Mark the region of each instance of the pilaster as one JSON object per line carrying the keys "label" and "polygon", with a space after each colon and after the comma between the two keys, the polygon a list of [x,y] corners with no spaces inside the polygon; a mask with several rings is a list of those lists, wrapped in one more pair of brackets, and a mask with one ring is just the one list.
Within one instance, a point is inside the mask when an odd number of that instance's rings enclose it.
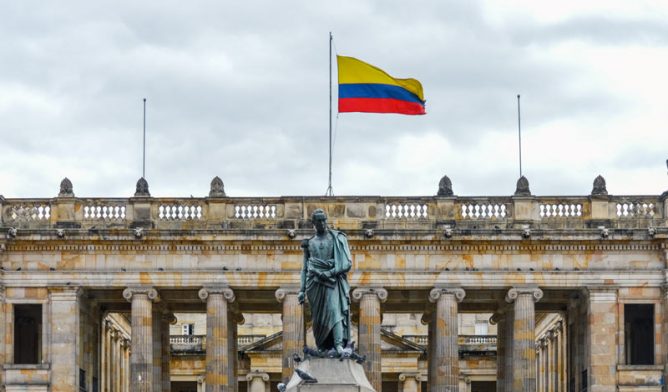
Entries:
{"label": "pilaster", "polygon": [[275,293],[276,300],[283,305],[282,316],[283,329],[282,348],[282,379],[285,383],[292,375],[294,365],[292,357],[294,353],[300,354],[304,345],[304,321],[303,306],[298,302],[299,287],[286,287],[278,289]]}
{"label": "pilaster", "polygon": [[158,392],[154,391],[153,354],[153,302],[159,302],[158,292],[153,287],[134,287],[132,288],[126,288],[123,292],[123,297],[131,303],[132,351],[131,356],[130,375],[130,385],[134,392]]}
{"label": "pilaster", "polygon": [[[4,372],[2,369],[2,365],[6,364],[7,362],[5,346],[6,328],[6,321],[5,294],[5,290],[4,286],[0,285],[0,336],[2,337],[0,340],[0,387],[5,384],[4,376]],[[0,195],[0,215],[2,215],[2,198]]]}
{"label": "pilaster", "polygon": [[162,361],[161,366],[162,373],[161,374],[161,388],[162,392],[171,392],[170,365],[171,356],[170,341],[170,324],[176,324],[177,320],[173,313],[167,310],[163,310],[160,320],[161,322],[161,357]]}
{"label": "pilaster", "polygon": [[588,295],[588,313],[587,317],[588,327],[587,341],[588,349],[587,367],[589,380],[589,387],[591,392],[613,392],[617,390],[616,380],[617,354],[617,329],[618,321],[617,290],[608,288],[590,288]]}
{"label": "pilaster", "polygon": [[50,343],[51,349],[51,392],[70,392],[79,390],[79,369],[81,364],[79,363],[80,343],[80,298],[81,290],[77,288],[58,288],[49,290],[50,310],[51,314],[49,319],[58,326],[51,329]]}
{"label": "pilaster", "polygon": [[512,357],[513,366],[512,373],[512,392],[536,392],[536,357],[535,334],[535,302],[539,301],[543,296],[543,292],[538,288],[534,287],[526,287],[524,288],[511,288],[506,295],[506,302],[514,304],[513,340]]}
{"label": "pilaster", "polygon": [[433,355],[429,360],[434,362],[432,366],[434,373],[430,390],[436,392],[457,392],[459,381],[458,323],[458,304],[465,298],[465,291],[460,288],[433,288],[429,294],[429,301],[436,304],[434,313],[435,319],[434,341],[428,343],[433,346]]}
{"label": "pilaster", "polygon": [[356,288],[352,293],[353,300],[360,303],[359,336],[359,349],[361,354],[368,356],[364,365],[367,376],[371,384],[377,392],[381,392],[382,388],[381,357],[381,303],[387,300],[388,292],[384,288],[374,287],[368,288]]}
{"label": "pilaster", "polygon": [[207,287],[200,289],[198,294],[201,300],[207,303],[207,339],[206,362],[206,392],[233,392],[236,388],[236,374],[235,370],[236,352],[232,352],[233,346],[231,339],[234,335],[230,328],[230,318],[228,304],[234,302],[235,298],[234,292],[229,287]]}

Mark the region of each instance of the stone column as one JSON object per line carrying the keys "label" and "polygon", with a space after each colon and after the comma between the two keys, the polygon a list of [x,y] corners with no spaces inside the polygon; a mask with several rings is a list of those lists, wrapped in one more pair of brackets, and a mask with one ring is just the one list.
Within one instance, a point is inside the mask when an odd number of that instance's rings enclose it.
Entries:
{"label": "stone column", "polygon": [[539,301],[543,296],[543,292],[538,288],[513,288],[509,290],[506,296],[506,301],[514,304],[513,343],[513,365],[512,378],[513,382],[511,391],[516,392],[536,392],[535,323],[535,302]]}
{"label": "stone column", "polygon": [[250,372],[246,375],[246,379],[248,382],[248,392],[269,392],[269,380],[270,378],[268,374],[254,371]]}
{"label": "stone column", "polygon": [[400,373],[399,378],[400,383],[398,390],[404,392],[421,392],[421,382],[424,381],[424,377],[419,373]]}
{"label": "stone column", "polygon": [[207,303],[206,379],[206,392],[235,392],[236,380],[236,375],[234,371],[236,359],[236,353],[232,353],[230,341],[229,318],[228,303],[234,302],[235,298],[233,291],[227,287],[207,287],[201,289],[198,294],[201,299]]}
{"label": "stone column", "polygon": [[588,323],[588,339],[586,339],[588,346],[587,364],[589,381],[589,392],[613,392],[617,390],[616,382],[617,348],[617,328],[618,322],[617,289],[589,289],[589,302],[587,319]]}
{"label": "stone column", "polygon": [[153,323],[152,314],[153,302],[159,302],[158,292],[153,288],[149,287],[138,287],[134,288],[126,288],[123,292],[123,297],[127,300],[131,302],[131,319],[132,337],[130,373],[130,384],[133,392],[154,392],[153,387],[154,383],[153,376]]}
{"label": "stone column", "polygon": [[381,353],[381,303],[387,300],[388,292],[383,288],[357,288],[352,293],[353,300],[360,303],[359,330],[359,350],[361,354],[367,356],[364,365],[367,376],[371,384],[377,392],[382,392]]}
{"label": "stone column", "polygon": [[122,337],[120,341],[119,364],[120,371],[119,374],[119,379],[120,381],[118,387],[118,391],[122,392],[126,392],[125,385],[126,374],[127,370],[125,362],[125,352],[127,343],[126,339]]}
{"label": "stone column", "polygon": [[429,301],[436,304],[434,314],[434,341],[429,343],[433,348],[433,356],[429,360],[434,362],[431,368],[434,372],[429,391],[438,392],[458,392],[459,368],[458,339],[458,303],[465,298],[465,291],[460,288],[433,288],[429,294]]}
{"label": "stone column", "polygon": [[505,392],[505,365],[506,347],[505,330],[506,324],[505,319],[506,315],[504,311],[495,312],[490,319],[490,324],[497,326],[497,340],[496,363],[496,392]]}
{"label": "stone column", "polygon": [[62,289],[51,289],[49,293],[50,303],[50,319],[43,322],[53,322],[50,339],[51,347],[51,392],[70,392],[79,390],[79,369],[81,364],[79,363],[80,343],[80,296],[81,290],[77,288],[64,288]]}
{"label": "stone column", "polygon": [[536,381],[536,392],[544,392],[542,385],[541,378],[543,366],[542,349],[542,341],[539,341],[536,345],[536,372],[537,376]]}
{"label": "stone column", "polygon": [[426,380],[429,385],[433,385],[433,376],[434,372],[431,366],[436,362],[432,360],[433,356],[433,345],[429,343],[434,342],[434,337],[433,333],[435,329],[435,326],[433,320],[434,318],[432,313],[425,312],[422,316],[421,321],[422,324],[427,326],[428,335],[427,340],[427,356],[428,360],[427,365],[427,380]]}
{"label": "stone column", "polygon": [[107,320],[104,323],[104,343],[102,356],[103,358],[103,368],[102,373],[103,378],[102,382],[103,388],[101,389],[105,392],[111,392],[111,326],[111,322]]}
{"label": "stone column", "polygon": [[[6,323],[5,312],[6,312],[5,305],[5,291],[4,286],[0,285],[0,336],[4,337],[0,341],[0,369],[1,369],[3,365],[7,363],[5,341],[6,328],[5,321]],[[5,385],[4,376],[5,371],[0,370],[0,386]],[[0,209],[1,207],[1,197],[0,199]]]}
{"label": "stone column", "polygon": [[282,339],[282,381],[286,382],[292,375],[294,365],[292,356],[295,352],[300,356],[305,342],[304,337],[304,323],[303,306],[299,304],[298,298],[299,288],[294,287],[292,288],[280,288],[275,292],[275,296],[279,303],[283,304],[282,317],[283,330]]}
{"label": "stone column", "polygon": [[161,316],[161,360],[162,358],[161,368],[162,392],[171,392],[170,364],[171,356],[170,331],[170,324],[176,324],[177,320],[173,313],[168,311],[164,311]]}
{"label": "stone column", "polygon": [[[668,382],[668,285],[664,285],[662,288],[662,320],[663,318],[662,327],[662,334],[663,332],[662,341],[662,351],[663,355],[662,358],[664,365],[663,372],[663,376],[664,382]],[[664,258],[668,265],[668,248],[664,252]],[[668,217],[668,211],[664,209],[664,214]],[[665,202],[668,203],[668,197]]]}
{"label": "stone column", "polygon": [[198,376],[197,379],[197,392],[205,392],[205,376]]}
{"label": "stone column", "polygon": [[551,330],[548,335],[550,339],[550,361],[549,376],[550,390],[553,392],[559,391],[558,376],[559,346],[558,337],[554,330]]}
{"label": "stone column", "polygon": [[504,388],[505,392],[512,392],[513,380],[513,350],[514,344],[513,340],[514,332],[514,308],[511,306],[507,306],[506,310],[504,338],[505,338],[505,354],[504,363],[505,361],[504,382],[505,386]]}
{"label": "stone column", "polygon": [[120,364],[119,359],[120,358],[119,351],[119,344],[118,344],[120,333],[116,328],[112,327],[111,332],[110,348],[111,366],[111,375],[110,379],[111,384],[110,388],[111,392],[120,392],[119,383]]}
{"label": "stone column", "polygon": [[162,306],[154,306],[152,310],[152,318],[153,364],[152,368],[153,370],[153,391],[158,392],[162,390],[162,333],[161,329],[162,325],[162,312],[163,314]]}

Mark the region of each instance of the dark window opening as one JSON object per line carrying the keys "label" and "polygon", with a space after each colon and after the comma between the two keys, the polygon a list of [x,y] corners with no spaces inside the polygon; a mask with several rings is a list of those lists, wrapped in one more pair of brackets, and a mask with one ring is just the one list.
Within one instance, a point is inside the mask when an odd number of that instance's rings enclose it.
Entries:
{"label": "dark window opening", "polygon": [[14,305],[14,363],[19,364],[38,364],[41,356],[41,351],[42,311],[42,305]]}
{"label": "dark window opening", "polygon": [[654,364],[654,304],[627,304],[624,306],[625,338],[626,364],[637,365],[650,365]]}

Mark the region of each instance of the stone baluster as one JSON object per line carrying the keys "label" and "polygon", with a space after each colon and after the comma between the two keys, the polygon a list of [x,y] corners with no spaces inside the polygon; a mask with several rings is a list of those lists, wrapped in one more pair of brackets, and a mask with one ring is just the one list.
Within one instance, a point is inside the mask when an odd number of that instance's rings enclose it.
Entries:
{"label": "stone baluster", "polygon": [[399,386],[398,390],[404,392],[421,392],[421,382],[424,381],[424,376],[419,373],[401,373],[399,376]]}
{"label": "stone baluster", "polygon": [[587,319],[589,325],[586,330],[589,335],[586,340],[589,345],[587,363],[589,379],[589,390],[593,392],[613,392],[617,390],[617,376],[616,372],[617,362],[617,327],[618,323],[617,304],[617,289],[605,289],[590,289],[588,294],[589,300]]}
{"label": "stone baluster", "polygon": [[492,315],[490,319],[490,324],[497,326],[497,331],[496,374],[496,392],[505,392],[505,370],[506,348],[506,341],[505,332],[506,324],[505,319],[506,315],[504,311],[500,310]]}
{"label": "stone baluster", "polygon": [[269,392],[269,381],[270,379],[269,374],[255,371],[251,371],[246,375],[246,379],[248,382],[248,392]]}
{"label": "stone baluster", "polygon": [[207,310],[206,373],[206,392],[235,392],[236,380],[235,367],[236,353],[232,352],[230,324],[230,315],[227,305],[235,300],[234,292],[229,287],[206,287],[199,290],[198,296],[206,302]]}
{"label": "stone baluster", "polygon": [[535,302],[539,301],[543,296],[542,290],[535,288],[511,288],[506,295],[506,302],[514,304],[513,343],[513,363],[512,378],[513,382],[511,391],[516,392],[536,392],[536,386],[535,315]]}
{"label": "stone baluster", "polygon": [[460,288],[433,288],[429,294],[430,302],[435,303],[434,320],[434,340],[428,344],[433,345],[433,355],[429,360],[433,362],[431,369],[434,373],[431,379],[431,391],[438,392],[458,392],[459,378],[458,321],[458,303],[465,298],[465,291]]}
{"label": "stone baluster", "polygon": [[77,288],[64,288],[62,289],[50,289],[49,295],[50,303],[50,319],[57,323],[57,328],[51,328],[50,344],[51,362],[51,386],[50,390],[55,392],[79,390],[79,370],[81,366],[79,354],[80,350],[80,324],[81,290]]}
{"label": "stone baluster", "polygon": [[352,293],[353,300],[360,303],[359,330],[359,350],[361,354],[368,356],[364,365],[367,376],[371,384],[377,392],[381,392],[382,388],[381,357],[381,303],[387,300],[388,292],[383,288],[357,288]]}
{"label": "stone baluster", "polygon": [[294,353],[301,355],[302,350],[305,342],[304,337],[304,321],[303,306],[299,304],[298,298],[299,288],[280,288],[275,293],[276,300],[283,305],[282,318],[283,329],[282,344],[282,379],[285,383],[292,375],[294,365],[292,357]]}
{"label": "stone baluster", "polygon": [[159,301],[158,293],[154,288],[148,287],[138,287],[134,288],[126,288],[123,292],[123,297],[131,303],[132,352],[131,356],[130,373],[130,384],[133,392],[153,392],[153,326],[152,313],[153,303]]}

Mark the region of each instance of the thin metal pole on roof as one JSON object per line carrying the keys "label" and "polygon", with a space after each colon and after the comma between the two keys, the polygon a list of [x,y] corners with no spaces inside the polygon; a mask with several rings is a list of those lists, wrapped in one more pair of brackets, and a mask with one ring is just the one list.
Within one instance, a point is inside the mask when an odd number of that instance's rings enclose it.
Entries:
{"label": "thin metal pole on roof", "polygon": [[332,177],[332,44],[333,36],[331,32],[329,34],[329,172],[328,187],[325,194],[327,196],[333,196]]}
{"label": "thin metal pole on roof", "polygon": [[523,174],[522,167],[522,147],[521,130],[521,126],[520,105],[520,96],[518,93],[517,98],[518,122],[518,129],[519,151],[519,168],[520,176],[521,178]]}
{"label": "thin metal pole on roof", "polygon": [[143,98],[143,157],[142,174],[142,178],[146,178],[145,170],[146,162],[146,102],[146,98]]}

